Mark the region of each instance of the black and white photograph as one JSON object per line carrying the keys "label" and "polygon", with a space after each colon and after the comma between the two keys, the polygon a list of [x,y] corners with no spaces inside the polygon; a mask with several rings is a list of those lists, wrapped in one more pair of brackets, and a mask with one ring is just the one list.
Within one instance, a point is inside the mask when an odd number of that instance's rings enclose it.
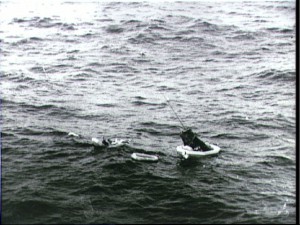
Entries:
{"label": "black and white photograph", "polygon": [[296,45],[299,30],[296,15],[298,2],[294,0],[136,0],[0,0],[0,27],[1,197],[1,224],[294,224],[298,223],[297,144],[297,69]]}

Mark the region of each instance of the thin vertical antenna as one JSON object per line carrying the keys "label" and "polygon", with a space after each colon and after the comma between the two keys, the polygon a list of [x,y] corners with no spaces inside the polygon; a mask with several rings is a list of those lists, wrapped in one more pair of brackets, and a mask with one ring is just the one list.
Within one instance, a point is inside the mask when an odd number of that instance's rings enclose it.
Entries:
{"label": "thin vertical antenna", "polygon": [[164,97],[168,103],[168,104],[172,110],[179,121],[183,129],[187,129],[186,128],[183,123],[182,121],[175,111],[170,102],[168,98],[163,94]]}

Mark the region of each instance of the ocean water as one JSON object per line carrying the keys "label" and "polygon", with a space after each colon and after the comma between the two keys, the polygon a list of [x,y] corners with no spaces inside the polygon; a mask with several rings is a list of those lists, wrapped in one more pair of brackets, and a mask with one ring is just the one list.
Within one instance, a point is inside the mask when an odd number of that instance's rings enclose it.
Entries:
{"label": "ocean water", "polygon": [[[148,1],[141,2],[61,1],[12,1],[2,0],[0,4],[0,39],[1,137],[1,168],[2,190],[1,219],[3,224],[45,224],[156,223],[166,224],[187,223],[249,223],[254,224],[263,223],[284,224],[296,222],[296,159],[295,138],[296,134],[295,115],[296,80],[295,65],[295,1]],[[192,128],[204,141],[218,145],[222,149],[218,155],[196,160],[183,160],[176,154],[176,146],[183,144],[179,136],[182,127],[176,116],[169,106],[167,98],[186,127]],[[125,146],[110,148],[95,146],[90,139],[101,137],[131,139],[130,143]],[[159,161],[154,163],[135,161],[130,158],[133,151],[158,155]]]}

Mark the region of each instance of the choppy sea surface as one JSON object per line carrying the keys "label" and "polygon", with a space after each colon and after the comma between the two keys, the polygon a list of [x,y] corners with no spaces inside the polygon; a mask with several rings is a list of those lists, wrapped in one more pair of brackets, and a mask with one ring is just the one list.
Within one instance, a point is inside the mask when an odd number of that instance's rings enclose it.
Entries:
{"label": "choppy sea surface", "polygon": [[[252,223],[270,223],[283,224],[296,222],[295,94],[296,90],[295,57],[295,1],[184,1],[130,2],[62,1],[0,1],[0,66],[1,108],[2,115],[1,132],[2,224],[29,224],[70,223],[74,224],[103,223]],[[167,98],[186,127],[191,127],[204,141],[221,146],[221,152],[216,156],[195,160],[183,160],[176,154],[176,146],[183,144],[179,136],[180,123],[169,106]],[[125,146],[110,148],[95,146],[90,139],[103,137],[130,139],[131,143]],[[130,157],[133,152],[156,154],[160,160],[155,163],[135,161]]]}

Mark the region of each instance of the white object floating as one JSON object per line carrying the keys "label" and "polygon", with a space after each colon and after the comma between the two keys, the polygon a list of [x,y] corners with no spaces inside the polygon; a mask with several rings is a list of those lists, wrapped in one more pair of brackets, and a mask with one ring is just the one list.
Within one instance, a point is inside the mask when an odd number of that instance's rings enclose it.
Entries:
{"label": "white object floating", "polygon": [[73,136],[78,137],[79,135],[75,133],[71,132],[70,133],[69,131],[68,136]]}
{"label": "white object floating", "polygon": [[100,141],[98,141],[100,140],[96,138],[92,138],[92,142],[99,144]]}
{"label": "white object floating", "polygon": [[207,144],[213,149],[209,151],[195,151],[189,146],[177,146],[177,153],[183,157],[183,158],[188,159],[190,157],[202,157],[212,155],[218,154],[220,151],[220,147],[217,146],[212,144]]}
{"label": "white object floating", "polygon": [[141,153],[133,153],[131,156],[132,159],[140,161],[158,161],[158,157],[154,155],[145,154]]}
{"label": "white object floating", "polygon": [[112,141],[109,145],[114,147],[119,146],[126,144],[130,143],[129,142],[129,140],[119,139],[115,138],[117,139],[112,140]]}
{"label": "white object floating", "polygon": [[[117,139],[112,140],[108,139],[105,140],[107,144],[107,147],[116,147],[121,146],[125,144],[128,144],[129,142],[129,140],[119,139],[115,138]],[[102,141],[97,138],[92,138],[92,140],[91,138],[92,142],[98,145],[103,145]]]}

